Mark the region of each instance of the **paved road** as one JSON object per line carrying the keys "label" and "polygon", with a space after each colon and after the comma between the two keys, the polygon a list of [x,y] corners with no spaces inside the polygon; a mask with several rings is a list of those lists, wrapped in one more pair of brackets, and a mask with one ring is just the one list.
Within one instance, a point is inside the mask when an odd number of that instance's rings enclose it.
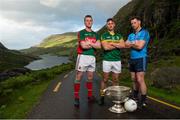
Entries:
{"label": "paved road", "polygon": [[[73,83],[75,75],[75,71],[72,71],[61,75],[56,79],[52,81],[48,88],[41,98],[38,105],[34,106],[34,107],[30,113],[29,112],[28,118],[34,118],[38,119],[42,118],[45,119],[49,118],[53,119],[60,118],[71,118],[75,119],[84,118],[107,118],[112,119],[121,118],[125,119],[127,118],[131,119],[142,118],[180,118],[180,111],[178,110],[156,102],[151,100],[148,100],[149,104],[148,108],[141,110],[139,109],[134,112],[130,113],[129,112],[121,114],[117,114],[109,112],[107,109],[113,105],[111,101],[107,99],[105,100],[106,104],[107,105],[101,106],[99,106],[96,102],[94,103],[88,103],[87,100],[87,91],[85,87],[85,83],[86,77],[84,74],[83,79],[81,82],[80,101],[80,108],[78,109],[74,107],[73,102]],[[96,73],[94,81],[94,86],[93,88],[95,92],[94,96],[99,97],[98,93],[100,78]],[[53,92],[54,89],[57,92]]]}

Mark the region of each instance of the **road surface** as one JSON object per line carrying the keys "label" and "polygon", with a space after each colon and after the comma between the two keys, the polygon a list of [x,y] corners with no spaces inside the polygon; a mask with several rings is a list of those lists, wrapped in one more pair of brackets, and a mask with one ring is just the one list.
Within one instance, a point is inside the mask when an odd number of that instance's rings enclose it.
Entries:
{"label": "road surface", "polygon": [[[106,99],[105,98],[105,103],[107,103],[103,106],[99,106],[96,102],[92,103],[88,103],[87,98],[87,90],[85,86],[86,75],[84,75],[82,81],[81,80],[80,101],[80,106],[79,108],[75,108],[73,102],[74,104],[73,89],[73,83],[75,76],[75,71],[70,71],[59,76],[54,80],[51,83],[48,88],[42,96],[39,102],[36,106],[35,105],[30,113],[29,113],[27,118],[29,118],[34,119],[32,118],[41,119],[58,119],[56,118],[63,119],[67,118],[70,119],[77,119],[82,118],[87,119],[94,118],[101,118],[116,119],[121,118],[125,119],[150,118],[180,118],[180,110],[173,108],[163,104],[157,102],[153,100],[148,99],[148,107],[144,109],[138,109],[134,112],[131,113],[129,112],[121,114],[117,114],[115,113],[109,112],[108,108],[112,106],[113,104],[110,100]],[[95,91],[94,95],[98,100],[99,96],[99,86],[100,80],[101,78],[96,74],[95,74],[93,90]]]}

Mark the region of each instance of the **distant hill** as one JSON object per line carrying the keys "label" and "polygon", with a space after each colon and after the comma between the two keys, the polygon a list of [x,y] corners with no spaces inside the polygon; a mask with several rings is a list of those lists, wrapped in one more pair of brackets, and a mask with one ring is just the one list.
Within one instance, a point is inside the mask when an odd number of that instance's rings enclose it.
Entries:
{"label": "distant hill", "polygon": [[47,54],[64,55],[69,55],[72,50],[76,45],[77,36],[75,32],[67,32],[69,33],[57,34],[51,35],[44,39],[40,44],[27,49],[22,50],[20,50],[26,54],[40,55],[41,54]]}
{"label": "distant hill", "polygon": [[76,33],[65,33],[63,34],[59,34],[51,35],[43,40],[40,44],[35,47],[39,47],[46,48],[52,47],[59,46],[66,42],[72,41],[72,40],[76,39]]}
{"label": "distant hill", "polygon": [[[164,58],[168,59],[168,56],[175,55],[180,55],[180,40],[179,42],[180,34],[180,1],[178,0],[157,0],[159,1],[153,0],[133,0],[121,8],[120,9],[114,16],[112,16],[116,22],[116,27],[115,31],[116,31],[122,34],[124,39],[126,40],[129,33],[132,31],[131,28],[129,20],[131,16],[140,16],[142,19],[143,27],[144,27],[150,31],[151,39],[149,47],[149,57],[151,62],[160,58]],[[63,55],[67,55],[71,54],[74,50],[77,43],[77,38],[76,33],[65,33],[63,34],[58,34],[52,35],[44,39],[39,45],[31,47],[31,48],[23,50],[22,51],[27,54],[34,54],[36,55],[50,53],[50,54]],[[123,57],[124,58],[128,58],[129,55],[129,51],[125,50],[123,50],[122,58]],[[104,25],[98,32],[98,34],[102,35],[101,34],[106,31],[106,27]],[[98,55],[100,59],[101,51]],[[124,59],[126,63],[128,61],[125,59]]]}
{"label": "distant hill", "polygon": [[23,54],[20,52],[15,50],[11,50],[7,49],[0,41],[0,72],[4,71],[5,70],[14,68],[23,67],[26,65],[31,61],[36,59],[37,58],[27,55]]}

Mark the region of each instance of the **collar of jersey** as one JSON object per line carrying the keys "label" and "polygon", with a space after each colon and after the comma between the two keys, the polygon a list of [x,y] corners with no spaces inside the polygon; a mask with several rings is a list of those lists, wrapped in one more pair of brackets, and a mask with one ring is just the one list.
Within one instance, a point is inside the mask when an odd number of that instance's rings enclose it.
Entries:
{"label": "collar of jersey", "polygon": [[113,36],[115,35],[115,31],[114,33],[108,31],[109,34]]}
{"label": "collar of jersey", "polygon": [[91,32],[86,30],[87,29],[84,29],[85,31],[90,33],[94,31],[91,30]]}
{"label": "collar of jersey", "polygon": [[134,34],[137,34],[143,30],[144,28],[143,27],[136,33],[137,32],[133,31]]}

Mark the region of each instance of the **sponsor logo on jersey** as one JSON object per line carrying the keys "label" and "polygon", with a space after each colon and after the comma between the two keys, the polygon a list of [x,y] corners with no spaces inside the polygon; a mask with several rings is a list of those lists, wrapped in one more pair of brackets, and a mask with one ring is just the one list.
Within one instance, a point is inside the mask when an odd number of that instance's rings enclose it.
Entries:
{"label": "sponsor logo on jersey", "polygon": [[106,39],[111,39],[111,37],[109,36],[107,36]]}
{"label": "sponsor logo on jersey", "polygon": [[96,42],[96,38],[92,37],[86,37],[85,40],[90,42],[95,43]]}

